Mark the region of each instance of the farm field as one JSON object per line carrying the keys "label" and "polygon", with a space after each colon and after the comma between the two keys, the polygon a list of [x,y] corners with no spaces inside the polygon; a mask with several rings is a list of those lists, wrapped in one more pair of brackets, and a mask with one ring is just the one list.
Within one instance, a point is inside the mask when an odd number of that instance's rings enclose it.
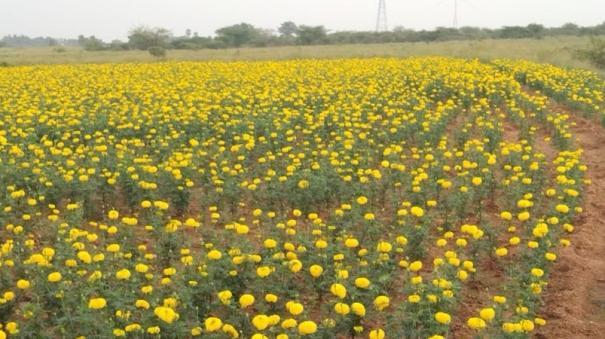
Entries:
{"label": "farm field", "polygon": [[[217,50],[208,49],[194,50],[170,50],[166,58],[170,61],[208,61],[217,60],[230,61],[253,60],[349,58],[430,56],[446,56],[464,58],[476,58],[487,61],[498,58],[520,59],[553,64],[564,67],[586,68],[605,77],[605,73],[588,62],[577,57],[577,51],[586,48],[590,42],[589,37],[566,36],[558,36],[539,39],[489,39],[470,41],[447,41],[404,43],[358,44],[311,46],[290,46],[254,48],[248,47]],[[159,60],[145,51],[132,50],[126,51],[86,51],[78,47],[66,47],[58,52],[56,47],[16,48],[0,47],[0,64],[4,62],[11,65],[46,64],[156,62]]]}
{"label": "farm field", "polygon": [[0,67],[0,338],[54,337],[85,338],[131,337],[136,338],[464,338],[597,337],[605,328],[604,240],[605,136],[605,79],[594,72],[510,59],[480,60],[444,57],[325,59],[277,61],[176,61],[149,63],[41,65]]}

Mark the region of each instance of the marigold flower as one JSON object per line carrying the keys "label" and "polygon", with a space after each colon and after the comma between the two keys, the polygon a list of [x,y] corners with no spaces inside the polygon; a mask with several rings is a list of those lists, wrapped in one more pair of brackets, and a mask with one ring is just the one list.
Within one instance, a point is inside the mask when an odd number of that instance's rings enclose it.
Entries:
{"label": "marigold flower", "polygon": [[93,298],[89,300],[89,302],[88,307],[91,309],[95,309],[95,310],[104,308],[106,305],[106,300],[103,298]]}
{"label": "marigold flower", "polygon": [[302,321],[298,326],[298,330],[299,334],[304,335],[312,334],[316,332],[317,330],[317,325],[312,321]]}
{"label": "marigold flower", "polygon": [[442,312],[439,312],[435,313],[434,317],[436,321],[442,324],[448,325],[451,321],[451,317],[448,313]]}

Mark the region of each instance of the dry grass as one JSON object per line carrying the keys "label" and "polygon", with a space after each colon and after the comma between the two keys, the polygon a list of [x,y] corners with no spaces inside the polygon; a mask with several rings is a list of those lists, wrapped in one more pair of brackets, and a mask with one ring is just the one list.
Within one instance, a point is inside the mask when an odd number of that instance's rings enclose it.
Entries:
{"label": "dry grass", "polygon": [[[574,57],[575,50],[587,47],[589,39],[585,37],[549,37],[540,40],[532,39],[464,41],[376,44],[333,45],[319,46],[295,46],[214,50],[172,50],[168,52],[167,60],[258,60],[281,59],[361,57],[398,57],[436,55],[483,59],[487,60],[497,58],[523,59],[569,67],[585,68],[598,71],[588,63]],[[57,52],[51,47],[43,48],[0,48],[0,63],[5,62],[11,65],[38,64],[97,63],[151,62],[158,60],[145,51],[100,51],[90,52],[77,48],[66,48],[64,52]]]}

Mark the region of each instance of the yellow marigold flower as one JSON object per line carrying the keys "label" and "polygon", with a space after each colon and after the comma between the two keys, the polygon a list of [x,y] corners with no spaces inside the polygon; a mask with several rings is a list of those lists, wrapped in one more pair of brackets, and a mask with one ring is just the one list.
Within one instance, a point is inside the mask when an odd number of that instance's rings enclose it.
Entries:
{"label": "yellow marigold flower", "polygon": [[370,280],[364,277],[358,277],[360,278],[356,278],[354,282],[355,284],[358,288],[367,289],[370,285],[371,284]]}
{"label": "yellow marigold flower", "polygon": [[278,297],[276,295],[269,293],[265,295],[265,301],[270,303],[274,303],[278,301]]}
{"label": "yellow marigold flower", "polygon": [[277,246],[277,242],[273,239],[266,239],[263,244],[264,244],[264,247],[268,249],[275,248]]}
{"label": "yellow marigold flower", "polygon": [[288,265],[291,272],[295,273],[299,272],[302,268],[302,262],[296,259],[292,260],[291,260]]}
{"label": "yellow marigold flower", "polygon": [[116,272],[116,278],[120,280],[128,280],[131,276],[131,272],[127,269],[123,269]]}
{"label": "yellow marigold flower", "polygon": [[298,326],[298,330],[299,334],[304,335],[312,334],[316,332],[317,330],[317,325],[312,321],[307,320],[309,321],[304,321],[299,324]]}
{"label": "yellow marigold flower", "polygon": [[286,308],[290,314],[295,315],[295,316],[301,314],[304,310],[304,306],[300,303],[291,301],[287,303],[286,304]]}
{"label": "yellow marigold flower", "polygon": [[352,312],[358,316],[363,317],[365,316],[366,312],[365,306],[361,303],[357,302],[355,302],[351,304],[351,308]]}
{"label": "yellow marigold flower", "polygon": [[386,308],[390,305],[390,300],[388,297],[383,295],[380,295],[375,298],[373,303],[376,309],[380,311],[384,310]]}
{"label": "yellow marigold flower", "polygon": [[296,327],[298,323],[295,319],[291,318],[287,318],[289,319],[285,319],[281,324],[282,328],[287,329]]}
{"label": "yellow marigold flower", "polygon": [[512,220],[512,215],[511,213],[507,211],[504,211],[500,213],[500,217],[504,220],[508,220],[508,221]]}
{"label": "yellow marigold flower", "polygon": [[424,211],[421,207],[415,206],[413,206],[412,208],[411,206],[410,213],[413,215],[417,217],[421,217],[424,216]]}
{"label": "yellow marigold flower", "polygon": [[167,323],[170,324],[179,318],[179,315],[172,308],[163,306],[159,306],[154,309],[154,313],[158,318]]}
{"label": "yellow marigold flower", "polygon": [[357,239],[353,238],[347,238],[349,239],[345,240],[345,246],[349,248],[354,248],[358,246],[359,246],[359,241]]}
{"label": "yellow marigold flower", "polygon": [[360,205],[365,205],[368,201],[368,199],[364,196],[359,196],[356,200],[356,202]]}
{"label": "yellow marigold flower", "polygon": [[30,282],[27,280],[21,279],[17,281],[17,288],[22,289],[26,289],[30,287]]}
{"label": "yellow marigold flower", "polygon": [[343,299],[346,297],[347,293],[347,291],[344,285],[337,283],[335,283],[331,285],[330,290],[331,293],[341,299]]}
{"label": "yellow marigold flower", "polygon": [[208,252],[207,257],[212,260],[217,260],[221,259],[222,255],[222,253],[220,251],[216,250],[210,250],[212,251]]}
{"label": "yellow marigold flower", "polygon": [[140,326],[142,325],[135,323],[133,323],[128,325],[124,328],[126,332],[131,332],[140,331],[142,327]]}
{"label": "yellow marigold flower", "polygon": [[447,313],[443,312],[436,312],[434,316],[435,320],[440,323],[445,325],[450,324],[451,320],[451,316]]}
{"label": "yellow marigold flower", "polygon": [[217,331],[222,328],[223,324],[220,318],[214,317],[208,317],[204,322],[205,330],[209,332],[213,332]]}
{"label": "yellow marigold flower", "polygon": [[135,303],[136,308],[149,309],[150,305],[147,301],[142,299],[138,299]]}
{"label": "yellow marigold flower", "polygon": [[421,297],[419,295],[415,294],[408,296],[408,301],[411,303],[418,303],[421,299]]}
{"label": "yellow marigold flower", "polygon": [[267,316],[263,314],[260,314],[253,317],[252,322],[253,326],[258,330],[261,331],[265,329],[269,326],[270,320]]}
{"label": "yellow marigold flower", "polygon": [[106,247],[107,252],[116,253],[120,251],[120,245],[118,244],[111,244]]}
{"label": "yellow marigold flower", "polygon": [[519,221],[525,221],[529,219],[530,217],[530,213],[526,211],[518,213],[517,217]]}
{"label": "yellow marigold flower", "polygon": [[498,248],[495,250],[495,254],[500,257],[506,256],[508,254],[508,250],[506,248],[500,247],[502,248]]}
{"label": "yellow marigold flower", "polygon": [[383,339],[385,338],[385,334],[384,330],[380,329],[376,329],[369,332],[369,339]]}
{"label": "yellow marigold flower", "polygon": [[377,245],[377,251],[383,253],[387,253],[391,251],[392,249],[392,245],[388,242],[384,241],[380,241]]}
{"label": "yellow marigold flower", "polygon": [[534,323],[530,320],[525,319],[520,321],[521,326],[524,332],[530,332],[534,330]]}
{"label": "yellow marigold flower", "polygon": [[476,330],[480,330],[486,327],[486,324],[484,320],[480,318],[476,317],[472,317],[467,320],[467,325],[472,329]]}
{"label": "yellow marigold flower", "polygon": [[237,331],[233,325],[228,324],[224,324],[221,330],[232,338],[238,338],[239,336],[239,332]]}
{"label": "yellow marigold flower", "polygon": [[312,277],[317,278],[323,273],[323,269],[322,266],[318,265],[312,265],[309,269],[309,271]]}
{"label": "yellow marigold flower", "polygon": [[268,266],[261,266],[257,268],[256,272],[259,277],[264,278],[268,276],[272,273],[273,270]]}
{"label": "yellow marigold flower", "polygon": [[253,295],[249,294],[242,294],[239,299],[239,303],[241,308],[245,308],[255,303],[255,298]]}
{"label": "yellow marigold flower", "polygon": [[111,220],[117,220],[119,217],[119,212],[116,210],[110,210],[108,213],[108,218]]}
{"label": "yellow marigold flower", "polygon": [[542,326],[546,325],[546,320],[542,319],[542,318],[537,317],[534,319],[534,323],[538,325]]}
{"label": "yellow marigold flower", "polygon": [[417,272],[421,270],[423,266],[422,262],[420,261],[415,261],[411,263],[410,263],[408,267],[409,270],[413,272]]}
{"label": "yellow marigold flower", "polygon": [[89,300],[89,302],[88,307],[91,309],[101,309],[105,307],[106,305],[106,300],[103,298],[93,298]]}
{"label": "yellow marigold flower", "polygon": [[147,327],[147,333],[152,334],[159,334],[161,331],[160,327],[158,326]]}
{"label": "yellow marigold flower", "polygon": [[487,321],[491,321],[495,316],[495,310],[492,308],[484,308],[480,310],[480,316],[483,320]]}
{"label": "yellow marigold flower", "polygon": [[53,283],[58,282],[62,279],[62,277],[61,273],[57,272],[52,272],[54,273],[50,273],[47,278],[48,281]]}
{"label": "yellow marigold flower", "polygon": [[350,313],[350,306],[345,303],[336,303],[334,306],[334,311],[338,314],[342,315],[346,315]]}
{"label": "yellow marigold flower", "polygon": [[299,189],[305,189],[309,187],[309,182],[306,180],[300,180],[297,185]]}

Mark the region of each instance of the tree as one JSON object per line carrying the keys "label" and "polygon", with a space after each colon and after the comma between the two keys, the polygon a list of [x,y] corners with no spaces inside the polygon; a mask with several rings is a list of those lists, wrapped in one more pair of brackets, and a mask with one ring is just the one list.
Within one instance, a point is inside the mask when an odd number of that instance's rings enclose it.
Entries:
{"label": "tree", "polygon": [[292,21],[288,21],[283,23],[282,23],[278,29],[278,31],[282,37],[292,37],[297,34],[298,30],[298,26],[293,22]]}
{"label": "tree", "polygon": [[327,38],[327,32],[324,26],[310,26],[302,25],[298,27],[297,36],[297,41],[299,44],[308,45],[322,43],[326,42]]}
{"label": "tree", "polygon": [[108,48],[112,50],[128,50],[129,48],[129,44],[120,40],[112,40],[109,44]]}
{"label": "tree", "polygon": [[526,27],[530,36],[534,38],[542,38],[545,30],[545,28],[543,25],[537,24],[530,24]]}
{"label": "tree", "polygon": [[164,58],[166,55],[166,50],[164,47],[158,46],[151,46],[148,50],[149,53],[153,56],[159,58]]}
{"label": "tree", "polygon": [[584,50],[580,50],[579,53],[581,58],[587,60],[591,63],[598,68],[605,69],[605,41],[597,38],[593,36],[590,40],[590,44],[589,48]]}
{"label": "tree", "polygon": [[99,39],[94,36],[86,37],[82,35],[78,35],[78,43],[84,50],[91,51],[96,51],[106,49],[106,45],[103,41]]}
{"label": "tree", "polygon": [[191,29],[187,28],[185,32],[185,33],[187,37],[191,37],[192,32]]}
{"label": "tree", "polygon": [[245,44],[249,43],[256,38],[259,34],[259,32],[253,25],[245,23],[241,23],[239,24],[221,28],[216,31],[217,39],[223,42],[229,46],[240,47]]}
{"label": "tree", "polygon": [[144,26],[140,26],[130,31],[128,38],[130,47],[136,49],[147,50],[151,47],[166,47],[168,44],[172,36],[171,32],[169,30],[162,28],[149,28]]}

